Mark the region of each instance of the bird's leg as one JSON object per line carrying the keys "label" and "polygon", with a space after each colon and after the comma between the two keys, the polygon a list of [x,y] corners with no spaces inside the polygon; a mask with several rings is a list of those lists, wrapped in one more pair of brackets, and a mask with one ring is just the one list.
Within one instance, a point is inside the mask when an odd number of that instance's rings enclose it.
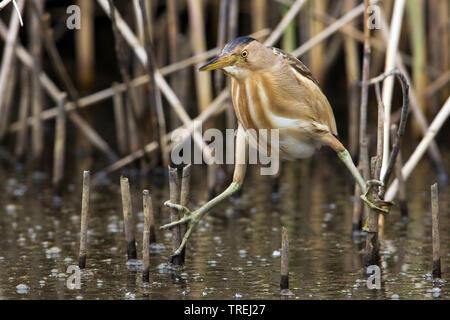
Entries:
{"label": "bird's leg", "polygon": [[232,182],[226,190],[202,206],[198,209],[192,212],[186,207],[177,204],[173,204],[169,201],[165,201],[164,205],[171,208],[176,209],[185,214],[181,219],[165,225],[160,227],[161,230],[171,228],[184,223],[188,223],[188,227],[181,244],[177,250],[173,253],[173,257],[179,255],[186,244],[191,234],[201,219],[214,207],[219,203],[229,197],[235,193],[241,188],[241,184],[234,182]]}
{"label": "bird's leg", "polygon": [[368,198],[368,194],[372,187],[372,186],[376,185],[380,186],[384,186],[383,181],[373,180],[369,180],[365,182],[359,171],[356,167],[353,161],[349,152],[345,149],[342,151],[338,152],[338,155],[341,160],[346,166],[354,177],[361,188],[365,192],[361,195],[361,199],[371,208],[379,211],[386,214],[389,213],[389,209],[380,207],[376,205]]}
{"label": "bird's leg", "polygon": [[226,190],[200,207],[200,208],[192,212],[187,207],[171,203],[169,200],[164,203],[165,206],[178,210],[184,214],[181,219],[160,227],[161,230],[170,228],[182,224],[187,223],[188,227],[186,232],[178,249],[173,254],[171,258],[175,256],[180,255],[194,229],[199,222],[211,209],[224,200],[236,193],[242,186],[246,171],[247,153],[247,143],[244,130],[240,125],[237,133],[235,153],[236,151],[235,167],[233,181]]}

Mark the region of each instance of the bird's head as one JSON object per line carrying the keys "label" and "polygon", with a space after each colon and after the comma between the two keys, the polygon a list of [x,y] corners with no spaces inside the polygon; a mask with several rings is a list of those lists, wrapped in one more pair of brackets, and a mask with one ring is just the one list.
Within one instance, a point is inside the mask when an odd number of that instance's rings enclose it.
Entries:
{"label": "bird's head", "polygon": [[206,63],[206,64],[199,68],[199,71],[207,71],[219,69],[232,76],[238,78],[244,78],[248,76],[251,71],[254,71],[265,67],[266,58],[264,59],[266,53],[265,48],[260,42],[250,37],[239,37],[227,43],[220,54]]}

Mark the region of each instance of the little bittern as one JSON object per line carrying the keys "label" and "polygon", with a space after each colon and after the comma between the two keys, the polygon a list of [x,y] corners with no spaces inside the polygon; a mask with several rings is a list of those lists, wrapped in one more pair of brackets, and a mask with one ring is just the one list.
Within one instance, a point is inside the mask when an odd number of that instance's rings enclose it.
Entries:
{"label": "little bittern", "polygon": [[[279,154],[282,159],[292,160],[310,157],[314,151],[324,145],[331,147],[348,168],[358,183],[365,192],[361,197],[369,206],[382,211],[387,211],[377,207],[368,200],[366,196],[372,181],[365,182],[352,160],[350,154],[337,138],[337,131],[335,119],[331,106],[307,67],[299,60],[293,56],[279,49],[265,46],[253,38],[247,37],[239,37],[228,43],[219,55],[201,67],[198,71],[206,71],[219,69],[231,77],[231,90],[234,109],[239,122],[236,147],[236,157],[245,154],[248,141],[252,142],[250,137],[246,137],[245,131],[253,128],[255,133],[260,129],[279,129]],[[205,214],[218,203],[239,190],[244,180],[246,165],[236,163],[233,181],[225,191],[192,213],[188,208],[166,201],[165,206],[177,209],[184,213],[184,217],[179,220],[161,227],[161,229],[169,228],[184,223],[188,223],[189,227],[180,246],[174,255],[179,255],[196,225]]]}

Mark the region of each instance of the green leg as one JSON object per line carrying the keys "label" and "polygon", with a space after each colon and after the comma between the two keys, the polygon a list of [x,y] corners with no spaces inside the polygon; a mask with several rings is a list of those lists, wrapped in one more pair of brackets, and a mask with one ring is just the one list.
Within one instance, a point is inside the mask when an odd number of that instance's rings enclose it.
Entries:
{"label": "green leg", "polygon": [[191,234],[199,222],[208,212],[211,209],[219,203],[232,195],[238,191],[241,187],[241,185],[233,181],[228,188],[219,195],[209,201],[198,209],[192,212],[186,207],[177,204],[173,204],[168,201],[164,203],[165,206],[176,209],[184,213],[184,217],[179,220],[165,225],[160,227],[160,230],[171,228],[178,225],[185,223],[189,224],[188,228],[179,247],[174,253],[172,257],[175,256],[180,255],[182,250],[185,246]]}
{"label": "green leg", "polygon": [[354,177],[361,188],[364,192],[361,196],[361,198],[370,208],[378,210],[384,213],[388,213],[390,211],[387,209],[381,208],[377,206],[368,199],[368,194],[370,190],[373,185],[379,185],[383,186],[383,182],[375,180],[370,180],[365,182],[359,171],[356,167],[351,157],[350,153],[346,150],[337,153],[341,160],[346,166]]}

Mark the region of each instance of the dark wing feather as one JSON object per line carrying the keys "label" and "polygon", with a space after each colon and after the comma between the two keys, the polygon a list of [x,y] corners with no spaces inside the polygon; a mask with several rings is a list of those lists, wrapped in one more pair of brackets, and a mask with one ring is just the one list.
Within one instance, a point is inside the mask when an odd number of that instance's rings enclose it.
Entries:
{"label": "dark wing feather", "polygon": [[319,86],[319,84],[317,80],[313,77],[311,71],[298,59],[292,55],[283,51],[284,50],[278,49],[280,48],[271,47],[272,50],[274,54],[280,57],[287,63],[302,75],[306,77],[315,83]]}

